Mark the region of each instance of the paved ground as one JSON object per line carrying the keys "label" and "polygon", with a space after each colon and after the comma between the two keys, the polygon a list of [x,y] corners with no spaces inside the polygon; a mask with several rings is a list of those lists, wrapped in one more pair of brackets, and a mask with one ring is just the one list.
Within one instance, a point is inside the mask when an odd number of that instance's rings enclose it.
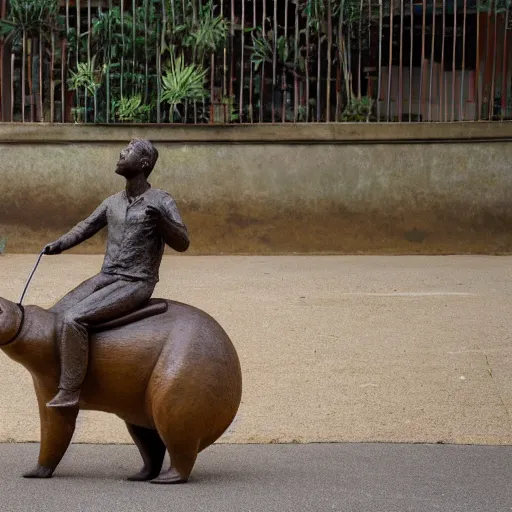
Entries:
{"label": "paved ground", "polygon": [[512,467],[512,447],[426,445],[346,444],[214,446],[201,454],[190,482],[181,486],[157,486],[146,483],[130,483],[122,479],[138,469],[139,458],[135,447],[121,446],[73,445],[52,480],[28,481],[18,475],[36,459],[37,445],[0,445],[0,496],[2,512],[160,512],[164,511],[183,512],[417,512],[503,512],[512,510],[512,495],[510,491],[510,471]]}
{"label": "paved ground", "polygon": [[[223,441],[231,443],[265,442],[358,441],[496,444],[512,444],[511,416],[512,404],[512,257],[469,256],[417,257],[200,257],[165,257],[156,295],[179,299],[203,308],[219,320],[231,336],[240,355],[244,377],[244,393],[239,415]],[[22,367],[2,356],[0,360],[0,440],[30,441],[39,439],[38,415],[29,375]],[[44,258],[25,302],[47,306],[100,268],[101,256],[64,255]],[[120,420],[98,413],[82,415],[75,440],[82,442],[130,442]],[[35,255],[8,255],[0,258],[0,296],[17,299],[35,260]]]}

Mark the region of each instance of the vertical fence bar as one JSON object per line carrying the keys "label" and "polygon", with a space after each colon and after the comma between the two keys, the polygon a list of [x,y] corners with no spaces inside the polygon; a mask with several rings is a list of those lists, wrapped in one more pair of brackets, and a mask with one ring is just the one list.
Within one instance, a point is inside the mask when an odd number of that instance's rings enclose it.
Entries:
{"label": "vertical fence bar", "polygon": [[398,121],[402,123],[403,109],[403,42],[404,20],[404,0],[401,0],[400,5],[400,20],[399,51],[399,75],[398,108]]}
{"label": "vertical fence bar", "polygon": [[299,39],[300,35],[299,28],[299,7],[298,2],[295,5],[295,29],[294,52],[294,122],[298,122],[299,102],[299,86],[298,75]]}
{"label": "vertical fence bar", "polygon": [[331,100],[331,89],[332,67],[332,47],[333,43],[332,22],[332,9],[331,0],[327,0],[327,74],[326,97],[326,122],[329,123],[330,122]]}
{"label": "vertical fence bar", "polygon": [[[162,15],[162,36],[160,33],[160,24],[156,24],[156,36],[155,40],[156,48],[156,90],[157,94],[156,107],[156,122],[160,124],[162,119],[161,114],[161,78],[162,74],[161,69],[161,46],[163,37],[166,30],[166,15]],[[166,12],[165,0],[163,0],[162,5],[162,10]]]}
{"label": "vertical fence bar", "polygon": [[66,59],[67,51],[67,41],[64,37],[60,42],[61,48],[61,122],[64,123],[65,121],[65,114],[67,106],[66,101],[65,91],[66,87],[65,88],[66,80],[66,67],[67,57]]}
{"label": "vertical fence bar", "polygon": [[[4,53],[5,55],[4,37],[1,37],[0,40],[0,121],[5,121],[7,117],[7,112],[4,111],[5,102],[3,99],[6,95],[6,83],[5,85],[6,78],[4,75]],[[6,19],[6,0],[0,0],[0,20]]]}
{"label": "vertical fence bar", "polygon": [[486,100],[488,112],[487,118],[490,114],[490,91],[487,82],[488,70],[490,65],[489,58],[490,45],[491,31],[491,22],[492,16],[491,12],[492,8],[492,0],[489,0],[487,15],[486,36],[485,64],[484,65],[484,83],[485,83],[483,92],[484,94],[484,100],[486,94],[487,96]]}
{"label": "vertical fence bar", "polygon": [[465,119],[464,98],[464,90],[465,68],[465,58],[466,34],[467,12],[467,0],[464,0],[463,9],[463,30],[462,53],[461,80],[460,104],[459,119],[463,121]]}
{"label": "vertical fence bar", "polygon": [[410,48],[409,71],[409,122],[412,122],[412,101],[413,79],[413,57],[414,35],[414,21],[413,0],[411,0],[410,3]]}
{"label": "vertical fence bar", "polygon": [[148,15],[149,7],[148,0],[144,0],[143,4],[144,6],[144,45],[145,61],[145,65],[144,102],[145,106],[148,102],[149,90],[149,61],[148,38]]}
{"label": "vertical fence bar", "polygon": [[[264,101],[265,79],[265,60],[263,59],[261,64],[260,83],[260,98],[259,119],[260,124],[263,122],[264,106]],[[262,19],[262,36],[264,40],[266,37],[266,0],[263,0]]]}
{"label": "vertical fence bar", "polygon": [[13,122],[14,120],[14,115],[15,93],[14,73],[15,65],[14,67],[15,61],[15,54],[11,52],[11,78],[10,76],[11,84],[11,94],[10,115],[10,121]]}
{"label": "vertical fence bar", "polygon": [[423,0],[422,7],[422,42],[421,55],[420,74],[419,97],[419,103],[418,107],[420,120],[424,122],[424,114],[423,95],[424,91],[423,84],[424,80],[425,58],[425,53],[426,21],[426,15],[427,5],[426,0]]}
{"label": "vertical fence bar", "polygon": [[[283,63],[282,78],[282,87],[281,85],[282,92],[282,106],[281,121],[284,123],[286,119],[287,91],[286,68]],[[288,48],[288,16],[289,8],[288,10],[289,0],[285,0],[285,12],[284,31],[284,35],[286,48]]]}
{"label": "vertical fence bar", "polygon": [[[223,100],[227,98],[227,58],[226,41],[224,41],[223,52],[223,56],[222,63],[223,61],[222,86],[222,92],[221,94],[222,102],[221,102],[223,110],[223,118],[224,124],[226,121],[226,106]],[[223,0],[221,0],[221,12],[224,17],[224,4]]]}
{"label": "vertical fence bar", "polygon": [[212,51],[210,59],[210,99],[210,117],[209,121],[212,125],[215,121],[215,109],[214,98],[215,90],[214,86],[215,80],[215,53]]}
{"label": "vertical fence bar", "polygon": [[446,121],[446,117],[444,116],[445,104],[445,81],[444,62],[445,50],[446,28],[446,0],[442,0],[442,30],[441,53],[440,78],[440,87],[439,110],[439,121]]}
{"label": "vertical fence bar", "polygon": [[240,67],[240,89],[239,96],[240,94],[239,103],[239,119],[242,124],[244,121],[243,117],[244,99],[244,72],[245,64],[244,60],[245,56],[245,0],[242,0],[241,26],[241,44]]}
{"label": "vertical fence bar", "polygon": [[343,26],[343,16],[344,4],[342,1],[339,7],[338,17],[337,36],[337,41],[338,61],[336,83],[336,121],[339,121],[341,116],[342,101],[343,87],[342,83],[343,63],[343,34],[342,30]]}
{"label": "vertical fence bar", "polygon": [[476,4],[477,16],[476,22],[477,26],[476,31],[476,62],[475,81],[474,79],[475,87],[476,114],[476,119],[480,121],[481,106],[480,97],[481,93],[480,84],[480,23],[480,0],[477,0]]}
{"label": "vertical fence bar", "polygon": [[43,37],[42,32],[40,29],[38,40],[38,51],[39,85],[39,100],[38,104],[39,108],[39,121],[44,123],[44,119],[43,90]]}
{"label": "vertical fence bar", "polygon": [[502,73],[502,83],[501,87],[502,91],[501,96],[501,118],[503,119],[508,116],[508,96],[507,81],[508,69],[507,62],[508,64],[507,55],[508,34],[509,14],[509,0],[507,0],[506,5],[506,10],[504,26],[503,43],[503,50]]}
{"label": "vertical fence bar", "polygon": [[[156,52],[157,89],[157,122],[160,123],[162,119],[161,94],[161,88],[162,84],[161,80],[162,72],[162,54],[163,50],[166,46],[166,33],[168,29],[168,19],[167,0],[162,0],[162,19],[161,34],[160,31],[160,25],[157,23],[157,34],[156,39],[157,43]],[[176,22],[176,13],[174,0],[171,0],[171,15],[172,19],[171,23],[172,27],[172,32],[174,31]],[[169,118],[169,122],[173,121]]]}
{"label": "vertical fence bar", "polygon": [[278,50],[277,41],[277,34],[278,30],[277,19],[277,0],[273,0],[273,48],[272,71],[272,114],[271,112],[272,119],[272,123],[275,123],[275,99],[276,87],[277,75],[276,77],[277,69],[277,54]]}
{"label": "vertical fence bar", "polygon": [[308,8],[306,19],[307,17],[306,26],[306,32],[305,36],[306,40],[306,50],[305,71],[306,79],[305,77],[306,82],[305,86],[306,92],[305,90],[306,110],[306,122],[309,122],[309,108],[310,86],[309,66],[310,44],[310,33],[309,29],[310,25],[310,13]]}
{"label": "vertical fence bar", "polygon": [[[91,0],[87,0],[87,21],[88,33],[87,48],[88,62],[91,66],[91,71],[94,78],[95,71],[92,65],[91,56],[91,33],[92,29],[91,20]],[[96,97],[97,99],[96,88],[93,93],[94,123],[98,122],[97,121],[97,110]]]}
{"label": "vertical fence bar", "polygon": [[[172,28],[175,29],[176,23],[176,15],[175,0],[170,0],[172,24]],[[164,34],[167,29],[167,10],[165,6],[163,6],[163,30]]]}
{"label": "vertical fence bar", "polygon": [[389,30],[389,57],[388,80],[387,103],[386,119],[388,123],[390,120],[391,93],[392,77],[392,68],[393,38],[393,13],[394,9],[393,0],[390,0],[390,8],[389,21],[390,25]]}
{"label": "vertical fence bar", "polygon": [[[80,61],[80,42],[81,26],[80,0],[76,0],[75,7],[76,5],[76,60],[77,68]],[[84,122],[87,122],[87,91],[84,87]],[[77,108],[81,108],[80,103],[79,89],[77,87],[76,94],[76,98]]]}
{"label": "vertical fence bar", "polygon": [[[194,25],[197,21],[197,9],[196,0],[189,0],[191,1],[192,11],[192,21]],[[200,1],[202,0],[198,0]]]}
{"label": "vertical fence bar", "polygon": [[[4,64],[4,37],[0,37],[0,121],[5,121],[7,114],[4,109],[5,102],[3,98],[5,97],[6,93],[5,89]],[[0,0],[0,20],[3,20],[6,16],[6,9],[5,0]]]}
{"label": "vertical fence bar", "polygon": [[454,3],[454,14],[453,37],[452,65],[452,81],[451,104],[451,122],[454,122],[455,118],[455,105],[456,101],[455,96],[456,74],[456,55],[457,33],[457,0]]}
{"label": "vertical fence bar", "polygon": [[[190,1],[192,8],[192,23],[194,26],[197,22],[197,9],[196,0],[190,0]],[[197,102],[195,99],[193,102],[193,116],[194,124],[197,124]],[[193,61],[195,64],[196,60],[196,50],[194,45],[193,56]],[[186,117],[184,122],[188,122],[187,121]],[[188,102],[186,102],[186,106],[188,106]],[[231,71],[231,76],[233,76],[233,74]],[[201,65],[203,64],[201,61]],[[233,47],[232,50],[233,52]]]}
{"label": "vertical fence bar", "polygon": [[497,24],[498,20],[497,16],[498,6],[496,2],[494,5],[494,26],[493,49],[492,75],[491,82],[491,89],[489,105],[489,120],[493,120],[492,119],[494,115],[495,93],[496,70],[497,48]]}
{"label": "vertical fence bar", "polygon": [[319,27],[317,35],[317,83],[316,106],[316,122],[320,122],[321,118],[321,31],[322,20],[320,18],[324,11],[324,0],[320,0],[321,6],[318,13],[318,17]]}
{"label": "vertical fence bar", "polygon": [[433,0],[432,23],[431,51],[430,69],[429,78],[429,94],[428,117],[428,122],[432,121],[432,98],[433,76],[434,50],[435,42],[436,18],[436,0]]}
{"label": "vertical fence bar", "polygon": [[50,123],[54,123],[55,115],[55,83],[54,78],[55,56],[56,51],[55,46],[55,35],[52,27],[51,34],[51,44],[50,67]]}
{"label": "vertical fence bar", "polygon": [[87,57],[89,64],[91,61],[91,0],[87,0]]}
{"label": "vertical fence bar", "polygon": [[[374,37],[372,31],[372,1],[368,0],[368,51],[366,56],[369,68],[373,68],[375,63],[373,52],[373,46],[372,48]],[[372,102],[374,95],[374,90],[375,86],[374,81],[374,70],[368,70],[367,89],[367,96]],[[370,115],[374,113],[373,106]]]}
{"label": "vertical fence bar", "polygon": [[[254,72],[254,67],[252,61],[250,61],[250,72],[249,95],[249,104],[250,122],[254,124],[254,102],[253,98],[254,94],[253,92]],[[256,1],[252,0],[253,6],[253,12],[252,29],[255,30],[257,25]]]}
{"label": "vertical fence bar", "polygon": [[[106,48],[106,54],[108,56],[105,63],[106,67],[106,123],[109,123],[111,118],[111,107],[110,80],[111,52],[111,48]],[[113,3],[112,0],[108,0],[109,17],[108,18],[108,37],[110,41],[112,38],[112,17],[111,15],[113,7]]]}
{"label": "vertical fence bar", "polygon": [[383,28],[383,0],[379,0],[379,46],[378,67],[377,106],[377,119],[380,123],[381,117],[380,106],[380,102],[382,83],[382,50]]}
{"label": "vertical fence bar", "polygon": [[[229,90],[231,110],[235,108],[234,77],[235,73],[235,54],[234,39],[235,13],[234,0],[231,0],[231,26],[230,49],[230,92]],[[227,122],[232,122],[232,116],[233,112],[230,112],[230,118]]]}
{"label": "vertical fence bar", "polygon": [[[65,9],[65,20],[66,36],[63,42],[63,47],[66,51],[66,59],[62,58],[62,87],[63,99],[64,97],[64,91],[66,82],[65,79],[70,63],[71,54],[72,50],[68,52],[67,49],[67,44],[70,31],[69,18],[70,20],[69,5],[69,0],[66,0]],[[62,122],[66,121],[65,120],[65,114],[66,110],[63,104],[63,111]]]}
{"label": "vertical fence bar", "polygon": [[132,75],[132,97],[136,92],[135,86],[136,88],[136,75],[137,75],[135,66],[136,64],[136,5],[136,0],[132,0],[132,67],[131,71]]}
{"label": "vertical fence bar", "polygon": [[120,24],[122,47],[121,59],[120,72],[120,99],[122,100],[124,96],[124,66],[125,44],[125,39],[124,16],[124,0],[120,0]]}
{"label": "vertical fence bar", "polygon": [[25,69],[27,39],[25,29],[23,29],[22,38],[22,56],[21,91],[22,122],[25,122],[25,103],[26,99],[25,96],[26,88],[25,90],[26,76],[26,67]]}
{"label": "vertical fence bar", "polygon": [[28,54],[28,83],[29,87],[30,109],[30,121],[33,122],[35,121],[35,114],[34,110],[35,102],[34,83],[33,68],[33,63],[35,47],[35,38],[31,37],[28,41],[29,45],[28,46],[29,49]]}
{"label": "vertical fence bar", "polygon": [[362,72],[362,43],[363,39],[362,34],[362,26],[363,4],[363,0],[361,0],[360,4],[359,17],[359,24],[358,31],[359,35],[358,50],[358,99],[360,100],[362,96],[362,86],[361,82]]}

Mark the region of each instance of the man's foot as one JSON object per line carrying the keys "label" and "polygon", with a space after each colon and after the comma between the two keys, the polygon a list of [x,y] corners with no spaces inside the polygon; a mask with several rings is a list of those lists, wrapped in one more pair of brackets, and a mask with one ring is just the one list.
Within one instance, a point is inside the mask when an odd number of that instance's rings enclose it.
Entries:
{"label": "man's foot", "polygon": [[70,407],[74,407],[78,406],[80,393],[80,390],[73,391],[65,390],[59,390],[58,394],[49,402],[47,403],[47,407],[63,407],[61,408]]}

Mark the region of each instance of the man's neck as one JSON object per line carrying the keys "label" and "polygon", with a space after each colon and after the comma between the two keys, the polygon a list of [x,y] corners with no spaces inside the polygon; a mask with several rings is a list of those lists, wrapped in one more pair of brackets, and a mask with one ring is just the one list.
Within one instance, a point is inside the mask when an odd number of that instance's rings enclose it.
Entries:
{"label": "man's neck", "polygon": [[146,177],[142,174],[140,175],[126,180],[126,193],[129,199],[134,199],[146,192],[150,188],[150,184],[147,181]]}

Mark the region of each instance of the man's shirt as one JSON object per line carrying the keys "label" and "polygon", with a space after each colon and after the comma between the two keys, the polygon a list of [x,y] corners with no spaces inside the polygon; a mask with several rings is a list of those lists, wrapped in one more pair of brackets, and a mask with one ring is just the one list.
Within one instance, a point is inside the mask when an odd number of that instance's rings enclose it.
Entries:
{"label": "man's shirt", "polygon": [[171,196],[162,190],[151,188],[131,202],[124,190],[108,198],[86,219],[78,224],[69,232],[59,239],[62,250],[66,250],[86,240],[108,225],[107,246],[102,269],[102,273],[118,275],[130,279],[144,280],[157,283],[159,279],[159,269],[165,246],[165,241],[157,222],[145,213],[146,206],[151,205],[159,210],[162,222],[177,226],[186,232],[186,228],[181,218],[174,200]]}

